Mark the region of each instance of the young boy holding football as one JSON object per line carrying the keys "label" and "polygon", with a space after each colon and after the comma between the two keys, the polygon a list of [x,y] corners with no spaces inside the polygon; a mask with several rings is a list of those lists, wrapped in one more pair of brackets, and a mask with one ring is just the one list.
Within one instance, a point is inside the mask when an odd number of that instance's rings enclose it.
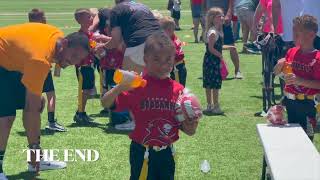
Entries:
{"label": "young boy holding football", "polygon": [[132,141],[130,147],[131,180],[137,180],[140,178],[147,179],[165,179],[169,180],[174,179],[175,168],[173,144],[179,139],[179,129],[189,135],[194,135],[198,124],[198,118],[190,119],[180,122],[175,119],[175,104],[178,98],[182,93],[184,87],[168,77],[174,65],[175,52],[175,48],[169,37],[164,33],[159,31],[148,37],[146,41],[144,52],[144,61],[146,65],[146,72],[143,77],[147,82],[147,86],[132,89],[128,83],[118,85],[106,93],[102,100],[103,107],[114,108],[119,111],[127,109],[131,112],[135,120],[136,126],[129,136]]}
{"label": "young boy holding football", "polygon": [[315,49],[313,44],[318,28],[317,19],[309,15],[304,15],[295,18],[293,21],[293,28],[294,40],[296,47],[289,49],[285,58],[279,60],[274,70],[275,74],[279,74],[282,70],[284,74],[285,86],[284,94],[285,96],[283,103],[286,107],[288,115],[288,123],[299,123],[311,140],[313,140],[314,134],[313,129],[316,125],[316,121],[315,119],[317,110],[316,109],[314,100],[316,95],[320,93],[320,51]]}

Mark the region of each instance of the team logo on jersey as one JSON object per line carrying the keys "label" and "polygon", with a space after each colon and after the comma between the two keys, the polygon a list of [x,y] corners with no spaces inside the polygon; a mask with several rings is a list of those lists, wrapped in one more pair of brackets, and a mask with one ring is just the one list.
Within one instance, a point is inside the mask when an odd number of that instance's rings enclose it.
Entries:
{"label": "team logo on jersey", "polygon": [[173,138],[177,135],[177,131],[174,131],[174,128],[177,128],[178,125],[174,124],[170,121],[165,119],[160,118],[151,121],[148,123],[148,127],[146,128],[147,134],[144,138],[143,140],[143,144],[150,144],[151,142],[155,142],[165,144],[171,144],[173,140]]}

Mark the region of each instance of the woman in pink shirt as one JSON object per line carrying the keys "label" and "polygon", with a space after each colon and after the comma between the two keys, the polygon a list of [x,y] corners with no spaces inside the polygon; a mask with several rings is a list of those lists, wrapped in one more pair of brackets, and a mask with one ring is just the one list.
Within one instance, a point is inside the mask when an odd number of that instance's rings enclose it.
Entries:
{"label": "woman in pink shirt", "polygon": [[[257,27],[259,24],[260,20],[263,14],[265,17],[265,21],[263,25],[262,31],[266,33],[274,32],[274,30],[272,18],[272,0],[260,0],[257,8],[255,13],[254,20],[253,32],[257,32]],[[278,27],[276,34],[282,34],[283,32],[282,19],[280,15],[278,22]]]}

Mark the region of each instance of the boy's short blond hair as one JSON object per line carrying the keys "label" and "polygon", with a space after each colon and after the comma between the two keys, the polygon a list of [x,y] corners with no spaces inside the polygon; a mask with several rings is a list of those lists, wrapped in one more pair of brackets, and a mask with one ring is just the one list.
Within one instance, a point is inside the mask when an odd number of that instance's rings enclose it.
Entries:
{"label": "boy's short blond hair", "polygon": [[295,18],[294,18],[293,22],[294,26],[297,26],[304,29],[308,31],[312,31],[316,33],[318,32],[318,25],[317,20],[314,16],[308,15],[301,15],[303,16],[299,16]]}
{"label": "boy's short blond hair", "polygon": [[162,31],[157,31],[148,37],[145,43],[144,54],[147,55],[152,55],[157,54],[162,50],[169,50],[173,51],[173,55],[175,51],[175,47],[171,40],[169,36],[167,35]]}
{"label": "boy's short blond hair", "polygon": [[38,22],[42,21],[45,15],[43,10],[35,8],[31,10],[28,14],[29,23],[30,22]]}
{"label": "boy's short blond hair", "polygon": [[164,30],[174,30],[175,28],[175,23],[173,18],[168,16],[163,16],[165,17],[161,18],[159,22],[160,22],[160,27]]}
{"label": "boy's short blond hair", "polygon": [[80,8],[76,9],[76,10],[74,14],[75,19],[79,24],[80,22],[80,20],[83,15],[88,14],[92,15],[92,11],[91,13],[90,9],[86,8]]}
{"label": "boy's short blond hair", "polygon": [[157,10],[153,10],[151,11],[155,18],[158,20],[162,19],[164,16]]}

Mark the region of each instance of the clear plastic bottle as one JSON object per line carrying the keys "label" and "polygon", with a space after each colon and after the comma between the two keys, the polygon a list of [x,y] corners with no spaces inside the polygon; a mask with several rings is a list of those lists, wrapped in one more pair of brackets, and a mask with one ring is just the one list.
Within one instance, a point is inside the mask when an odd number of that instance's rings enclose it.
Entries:
{"label": "clear plastic bottle", "polygon": [[130,83],[131,87],[134,88],[141,87],[145,87],[147,83],[147,81],[142,78],[142,77],[137,74],[133,72],[125,71],[126,70],[117,69],[114,74],[113,80],[114,80],[116,84],[120,84],[126,82],[126,83]]}
{"label": "clear plastic bottle", "polygon": [[204,173],[208,173],[210,170],[210,165],[208,161],[207,160],[203,160],[205,161],[202,161],[200,168],[200,170]]}

